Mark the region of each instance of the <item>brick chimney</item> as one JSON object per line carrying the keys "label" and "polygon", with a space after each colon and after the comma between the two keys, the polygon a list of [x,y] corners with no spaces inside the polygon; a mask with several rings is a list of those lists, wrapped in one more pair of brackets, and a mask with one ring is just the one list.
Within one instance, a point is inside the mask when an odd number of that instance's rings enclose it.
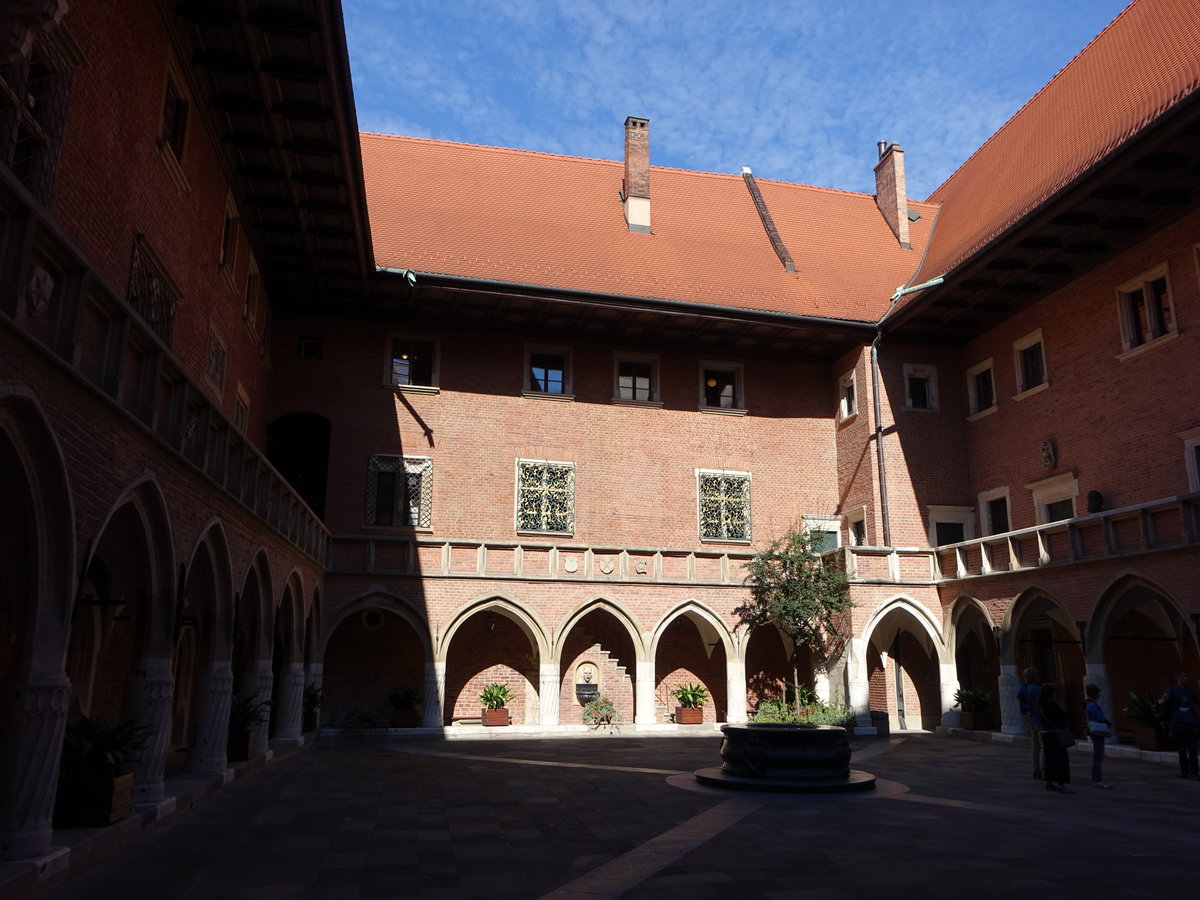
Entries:
{"label": "brick chimney", "polygon": [[874,169],[876,180],[876,204],[903,249],[910,249],[908,208],[904,164],[904,151],[898,144],[878,141],[879,161]]}
{"label": "brick chimney", "polygon": [[651,233],[649,178],[649,121],[643,118],[628,117],[625,122],[625,170],[622,192],[625,218],[630,232]]}

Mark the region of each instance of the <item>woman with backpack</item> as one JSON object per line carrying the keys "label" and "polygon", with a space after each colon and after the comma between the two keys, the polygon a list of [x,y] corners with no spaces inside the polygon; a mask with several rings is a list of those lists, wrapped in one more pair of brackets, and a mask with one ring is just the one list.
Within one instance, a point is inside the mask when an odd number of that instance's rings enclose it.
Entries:
{"label": "woman with backpack", "polygon": [[1189,675],[1185,672],[1177,672],[1176,677],[1176,684],[1169,686],[1160,699],[1159,703],[1166,708],[1169,718],[1169,735],[1176,739],[1179,755],[1180,777],[1200,780],[1200,769],[1198,765],[1197,752],[1200,730],[1197,726],[1196,694],[1189,685]]}

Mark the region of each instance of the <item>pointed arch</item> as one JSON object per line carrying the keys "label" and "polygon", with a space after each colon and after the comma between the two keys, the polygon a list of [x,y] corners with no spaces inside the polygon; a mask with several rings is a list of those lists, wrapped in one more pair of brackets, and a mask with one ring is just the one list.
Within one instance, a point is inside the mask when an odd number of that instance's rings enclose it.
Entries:
{"label": "pointed arch", "polygon": [[437,659],[444,661],[448,649],[464,623],[476,615],[491,612],[503,615],[517,625],[529,640],[539,660],[550,660],[550,643],[546,629],[536,614],[514,598],[503,594],[491,594],[470,602],[459,609],[451,618],[445,630],[437,641]]}
{"label": "pointed arch", "polygon": [[686,616],[696,624],[702,636],[706,638],[716,637],[724,648],[727,659],[735,659],[737,654],[734,636],[717,613],[708,607],[691,598],[680,603],[663,615],[656,626],[652,636],[649,649],[651,658],[657,658],[659,643],[664,633],[671,623],[682,616]]}
{"label": "pointed arch", "polygon": [[1085,639],[1085,652],[1089,661],[1103,662],[1104,641],[1116,623],[1129,612],[1136,610],[1147,617],[1165,633],[1176,639],[1184,649],[1189,644],[1193,650],[1200,651],[1195,630],[1179,599],[1161,583],[1136,569],[1128,569],[1118,575],[1101,594],[1086,630]]}
{"label": "pointed arch", "polygon": [[648,658],[643,631],[635,616],[616,603],[601,596],[583,602],[567,615],[558,629],[558,635],[554,643],[552,661],[558,662],[563,643],[567,636],[575,625],[592,612],[601,611],[606,612],[613,616],[628,634],[640,661]]}
{"label": "pointed arch", "polygon": [[[892,614],[898,612],[906,613],[922,626],[921,636],[928,652],[941,662],[948,662],[946,643],[941,624],[925,606],[907,595],[897,595],[879,606],[873,613],[863,629],[862,638],[865,642],[872,642],[877,636],[876,631],[881,632],[878,637],[882,638],[895,636],[890,632],[882,633],[883,622]],[[891,642],[879,640],[875,642],[884,645]]]}
{"label": "pointed arch", "polygon": [[374,590],[363,594],[338,608],[332,616],[317,645],[318,651],[317,660],[324,660],[330,638],[345,621],[372,608],[381,608],[400,617],[412,627],[420,640],[427,659],[433,659],[435,647],[429,624],[418,605],[403,596],[381,591]]}

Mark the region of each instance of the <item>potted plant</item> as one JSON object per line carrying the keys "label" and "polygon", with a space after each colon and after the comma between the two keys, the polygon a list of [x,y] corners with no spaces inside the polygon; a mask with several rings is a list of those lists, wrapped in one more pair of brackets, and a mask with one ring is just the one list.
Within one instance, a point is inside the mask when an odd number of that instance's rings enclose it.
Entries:
{"label": "potted plant", "polygon": [[581,718],[583,723],[598,728],[605,725],[612,725],[616,715],[615,707],[610,698],[601,696],[593,699],[584,705],[581,711]]}
{"label": "potted plant", "polygon": [[132,810],[134,766],[149,743],[155,729],[131,719],[112,727],[98,718],[81,717],[68,724],[64,737],[60,777],[53,820],[56,827],[90,827],[106,825],[124,818]]}
{"label": "potted plant", "polygon": [[234,695],[231,702],[228,738],[227,743],[227,760],[232,761],[245,761],[250,759],[256,747],[257,728],[268,720],[271,701],[259,701],[252,695]]}
{"label": "potted plant", "polygon": [[700,684],[684,684],[670,692],[679,705],[676,709],[674,721],[678,724],[701,724],[703,720],[703,705],[709,700],[709,692]]}
{"label": "potted plant", "polygon": [[391,723],[393,727],[411,728],[420,725],[420,712],[418,708],[422,700],[422,692],[418,687],[410,685],[393,686],[388,695],[388,702],[392,709]]}
{"label": "potted plant", "polygon": [[1131,691],[1128,695],[1128,705],[1123,711],[1133,722],[1133,741],[1136,747],[1143,750],[1161,751],[1169,748],[1168,722],[1163,708],[1158,702],[1158,698],[1151,694],[1140,694]]}
{"label": "potted plant", "polygon": [[307,733],[316,730],[318,725],[317,717],[323,701],[323,688],[313,681],[305,686],[303,696],[303,723],[302,730]]}
{"label": "potted plant", "polygon": [[961,687],[955,692],[953,705],[961,710],[960,718],[961,728],[968,730],[988,730],[992,728],[992,699],[990,693],[982,688]]}
{"label": "potted plant", "polygon": [[478,695],[483,707],[481,719],[484,726],[500,726],[510,724],[509,713],[505,707],[506,703],[513,699],[508,687],[502,683],[488,683]]}

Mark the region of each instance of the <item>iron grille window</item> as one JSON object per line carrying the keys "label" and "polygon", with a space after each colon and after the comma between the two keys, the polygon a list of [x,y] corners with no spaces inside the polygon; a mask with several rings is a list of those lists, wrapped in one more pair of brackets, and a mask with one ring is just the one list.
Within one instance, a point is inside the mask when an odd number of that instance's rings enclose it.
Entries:
{"label": "iron grille window", "polygon": [[573,464],[518,461],[517,503],[517,530],[556,533],[572,533],[574,528],[575,471]]}
{"label": "iron grille window", "polygon": [[367,486],[364,522],[368,525],[405,525],[426,528],[431,528],[432,460],[425,458],[373,455],[370,460]]}
{"label": "iron grille window", "polygon": [[54,31],[39,37],[28,55],[0,61],[0,158],[39,201],[46,204],[51,197],[63,129],[65,123],[73,68],[81,64],[82,58],[61,24]]}
{"label": "iron grille window", "polygon": [[134,244],[127,298],[130,304],[153,331],[169,346],[172,340],[174,314],[181,294],[151,252],[142,237],[138,235]]}
{"label": "iron grille window", "polygon": [[749,540],[751,536],[750,521],[750,476],[746,474],[736,474],[701,472],[699,476],[699,517],[701,538],[709,540]]}

